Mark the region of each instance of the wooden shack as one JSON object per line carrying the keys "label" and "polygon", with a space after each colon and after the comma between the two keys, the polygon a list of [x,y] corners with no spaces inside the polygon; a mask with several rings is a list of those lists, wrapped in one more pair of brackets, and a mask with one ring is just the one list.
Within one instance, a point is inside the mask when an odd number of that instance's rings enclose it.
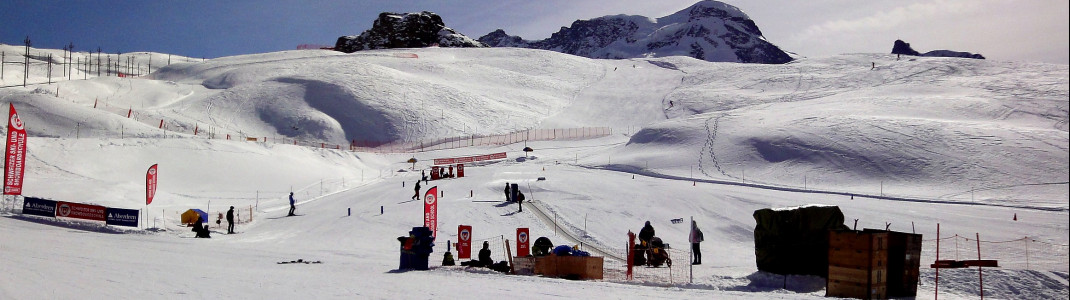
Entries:
{"label": "wooden shack", "polygon": [[563,256],[549,255],[545,256],[534,257],[534,273],[542,276],[584,280],[603,279],[603,265],[604,261],[603,257],[585,256]]}
{"label": "wooden shack", "polygon": [[888,271],[888,232],[865,232],[849,231],[829,231],[828,268],[828,275],[826,283],[826,297],[845,297],[867,299],[887,299]]}
{"label": "wooden shack", "polygon": [[919,278],[920,258],[922,243],[922,234],[917,234],[869,229],[865,229],[864,232],[880,232],[887,233],[887,249],[888,253],[887,274],[887,296],[895,298],[904,297],[913,297],[917,295],[917,290]]}

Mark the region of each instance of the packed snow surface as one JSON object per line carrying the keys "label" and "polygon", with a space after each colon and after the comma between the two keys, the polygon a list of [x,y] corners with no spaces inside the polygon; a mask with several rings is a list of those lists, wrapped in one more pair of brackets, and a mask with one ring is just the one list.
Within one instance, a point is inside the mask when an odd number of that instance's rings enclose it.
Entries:
{"label": "packed snow surface", "polygon": [[[0,221],[0,268],[6,273],[0,291],[3,299],[134,298],[457,298],[727,298],[772,299],[824,298],[824,279],[759,273],[754,265],[754,210],[827,204],[841,207],[848,227],[889,229],[924,234],[919,299],[933,298],[938,224],[942,259],[976,259],[978,235],[983,259],[998,259],[1001,267],[983,269],[985,297],[1067,299],[1070,166],[1068,126],[1068,66],[949,58],[898,59],[884,54],[855,54],[801,59],[785,65],[711,63],[683,57],[619,60],[595,60],[541,50],[428,48],[367,51],[350,54],[316,50],[277,52],[205,60],[185,59],[163,66],[166,55],[152,53],[153,73],[138,77],[108,77],[77,68],[67,77],[49,79],[41,64],[32,64],[27,87],[22,87],[22,68],[4,68],[0,102],[15,105],[30,134],[23,196],[144,210],[140,228],[115,227],[82,220],[21,215],[21,198],[6,196]],[[448,241],[457,242],[457,225],[472,225],[475,242],[490,241],[495,260],[506,260],[505,239],[514,244],[517,227],[530,228],[532,237],[547,236],[557,245],[576,245],[606,258],[604,281],[580,281],[501,274],[484,269],[440,266]],[[467,165],[465,177],[428,182],[441,191],[436,244],[428,271],[398,271],[399,238],[423,222],[423,202],[413,200],[413,185],[437,158],[462,157],[507,152],[508,158]],[[609,136],[509,142],[430,151],[329,149],[315,145],[348,145],[353,141],[397,144],[482,135],[528,136],[526,129],[612,127]],[[628,231],[636,232],[648,220],[672,249],[673,268],[637,268],[635,280],[625,280],[623,263]],[[975,268],[940,271],[940,299],[975,298],[979,293]],[[195,239],[178,215],[191,207],[209,211],[212,239]],[[687,239],[691,217],[704,232],[703,264],[689,268]],[[518,183],[530,201],[521,212],[502,198],[505,183]],[[151,164],[159,164],[159,187],[153,204],[145,205],[145,171]],[[213,221],[231,205],[239,212],[238,234],[229,235]],[[290,191],[296,198],[298,216],[286,217]],[[4,45],[5,53],[21,53],[22,48]],[[319,264],[278,264],[301,259]]]}

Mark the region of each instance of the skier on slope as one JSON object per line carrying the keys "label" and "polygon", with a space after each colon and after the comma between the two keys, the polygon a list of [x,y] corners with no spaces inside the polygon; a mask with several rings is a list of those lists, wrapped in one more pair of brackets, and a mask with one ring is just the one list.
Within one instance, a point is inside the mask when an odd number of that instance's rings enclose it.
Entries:
{"label": "skier on slope", "polygon": [[234,234],[234,227],[235,223],[234,218],[234,206],[230,206],[230,208],[228,211],[226,215],[226,219],[228,223],[228,234]]}
{"label": "skier on slope", "polygon": [[290,192],[289,197],[290,209],[288,215],[289,216],[295,216],[295,212],[294,214],[296,208],[295,205],[295,201],[294,197],[293,192]]}
{"label": "skier on slope", "polygon": [[420,188],[421,188],[419,179],[418,181],[417,179],[415,186],[415,192],[413,198],[412,196],[412,200],[418,200],[420,196]]}

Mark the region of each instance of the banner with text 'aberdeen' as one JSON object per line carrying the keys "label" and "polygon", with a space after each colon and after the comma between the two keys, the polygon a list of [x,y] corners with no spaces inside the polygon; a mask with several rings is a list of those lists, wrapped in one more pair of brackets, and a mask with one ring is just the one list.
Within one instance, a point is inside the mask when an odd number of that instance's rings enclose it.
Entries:
{"label": "banner with text 'aberdeen'", "polygon": [[6,141],[4,181],[4,195],[21,195],[22,191],[23,179],[25,171],[24,166],[26,151],[26,130],[22,121],[18,115],[12,102],[10,103],[9,116],[8,133]]}
{"label": "banner with text 'aberdeen'", "polygon": [[31,197],[25,197],[24,199],[23,214],[27,214],[48,217],[55,217],[57,204],[56,201]]}
{"label": "banner with text 'aberdeen'", "polygon": [[106,208],[106,224],[111,225],[133,227],[138,227],[138,224],[140,212],[139,210],[115,208]]}

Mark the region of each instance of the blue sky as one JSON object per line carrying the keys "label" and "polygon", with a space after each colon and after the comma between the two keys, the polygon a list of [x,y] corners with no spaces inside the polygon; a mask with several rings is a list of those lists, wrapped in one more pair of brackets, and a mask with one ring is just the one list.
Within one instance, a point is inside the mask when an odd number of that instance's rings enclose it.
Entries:
{"label": "blue sky", "polygon": [[[58,49],[73,42],[77,51],[101,49],[107,53],[149,51],[208,58],[295,49],[298,44],[333,44],[339,36],[358,34],[369,28],[379,12],[408,12],[431,11],[441,15],[447,26],[475,39],[498,28],[527,39],[542,39],[577,20],[620,14],[661,17],[686,8],[698,0],[540,1],[514,0],[411,1],[304,1],[284,0],[262,1],[113,1],[3,0],[0,4],[0,43],[19,45],[29,35],[34,47]],[[895,39],[904,39],[920,52],[943,49],[981,53],[991,60],[1040,62],[1070,64],[1070,5],[1062,0],[934,0],[894,1],[818,0],[725,0],[747,13],[754,20],[768,40],[786,50],[805,56],[823,56],[844,53],[888,53]]]}

